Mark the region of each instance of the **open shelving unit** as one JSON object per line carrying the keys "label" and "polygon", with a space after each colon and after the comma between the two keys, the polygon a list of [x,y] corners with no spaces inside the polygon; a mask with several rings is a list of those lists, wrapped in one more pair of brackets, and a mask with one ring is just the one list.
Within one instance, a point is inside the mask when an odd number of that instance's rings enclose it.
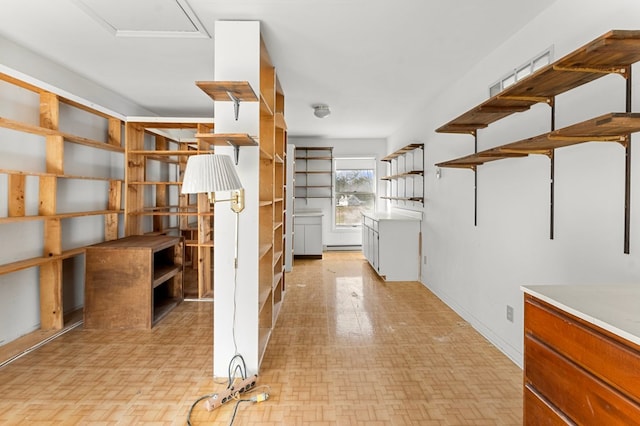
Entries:
{"label": "open shelving unit", "polygon": [[[477,167],[488,162],[534,154],[546,155],[550,160],[550,238],[553,239],[554,169],[554,149],[586,142],[618,142],[625,148],[625,199],[624,252],[629,253],[630,198],[631,134],[640,131],[640,114],[631,112],[631,66],[640,60],[640,31],[622,30],[612,30],[521,80],[484,102],[437,129],[441,133],[464,133],[474,135],[475,149],[473,154],[436,164],[437,167],[466,168],[475,172],[475,206],[474,221],[477,225]],[[617,74],[626,79],[626,111],[607,114],[559,129],[555,129],[555,97],[608,74]],[[545,103],[551,106],[551,128],[549,132],[527,139],[499,146],[483,151],[477,150],[478,130],[514,113],[525,111],[536,103]]]}
{"label": "open shelving unit", "polygon": [[[40,244],[31,251],[41,250],[41,255],[18,259],[0,264],[0,275],[11,274],[37,267],[39,293],[40,329],[7,344],[12,348],[3,350],[3,358],[16,347],[16,353],[24,349],[22,342],[30,345],[47,338],[57,331],[73,326],[82,319],[81,310],[75,311],[64,306],[65,283],[72,281],[66,274],[65,261],[85,255],[86,245],[71,244],[65,236],[78,220],[94,216],[103,216],[102,242],[117,239],[123,214],[122,199],[124,178],[96,173],[68,173],[76,167],[83,168],[83,164],[69,160],[78,145],[90,150],[98,150],[122,158],[124,151],[122,133],[124,117],[75,98],[71,95],[32,81],[26,81],[0,72],[0,82],[21,95],[38,100],[33,115],[38,120],[37,124],[8,117],[0,117],[0,126],[6,146],[20,144],[28,133],[29,143],[42,144],[33,155],[39,159],[28,166],[34,169],[0,168],[0,175],[7,183],[6,200],[6,214],[0,217],[0,227],[28,223],[30,235],[36,227],[41,235]],[[96,209],[96,205],[86,208],[74,207],[74,211],[67,211],[60,201],[73,185],[80,185],[102,195],[100,202],[104,207]],[[78,129],[78,134],[63,130],[72,127],[79,116],[93,122],[95,129]],[[37,199],[37,211],[32,207]],[[41,225],[29,224],[41,221]]]}
{"label": "open shelving unit", "polygon": [[150,329],[183,300],[183,238],[163,235],[143,236],[131,236],[86,247],[86,293],[84,313],[84,328],[113,329]]}
{"label": "open shelving unit", "polygon": [[333,147],[306,147],[296,146],[295,169],[295,198],[307,200],[316,198],[325,199],[333,199]]}
{"label": "open shelving unit", "polygon": [[194,296],[201,299],[213,297],[213,286],[211,276],[213,241],[213,213],[210,209],[206,195],[189,196],[180,194],[183,173],[189,156],[210,152],[215,141],[208,139],[191,138],[183,139],[174,135],[187,131],[191,134],[208,134],[213,127],[213,119],[156,118],[132,117],[127,120],[126,127],[126,200],[125,232],[127,236],[140,235],[159,235],[182,236],[185,240],[185,264],[189,264],[197,273],[197,292]]}
{"label": "open shelving unit", "polygon": [[386,199],[391,201],[393,205],[401,207],[410,204],[417,203],[424,204],[424,169],[423,165],[424,157],[424,144],[418,143],[412,143],[382,158],[381,161],[389,163],[389,169],[391,174],[383,177],[380,179],[388,182],[388,187],[387,196],[382,196],[381,199]]}

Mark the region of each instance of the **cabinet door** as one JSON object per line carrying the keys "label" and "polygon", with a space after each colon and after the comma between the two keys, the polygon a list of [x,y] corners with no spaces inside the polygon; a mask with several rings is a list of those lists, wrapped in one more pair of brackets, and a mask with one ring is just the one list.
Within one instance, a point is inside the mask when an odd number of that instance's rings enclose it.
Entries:
{"label": "cabinet door", "polygon": [[312,225],[308,224],[304,226],[305,254],[309,254],[318,255],[322,254],[323,250],[322,237],[322,229],[321,225]]}
{"label": "cabinet door", "polygon": [[362,249],[364,257],[365,257],[368,261],[370,256],[369,249],[369,228],[363,224],[362,227]]}
{"label": "cabinet door", "polygon": [[305,229],[306,225],[295,224],[294,227],[293,250],[295,255],[303,255],[307,254],[305,247]]}
{"label": "cabinet door", "polygon": [[370,229],[370,240],[371,262],[372,265],[378,272],[380,267],[379,262],[379,235],[377,231]]}

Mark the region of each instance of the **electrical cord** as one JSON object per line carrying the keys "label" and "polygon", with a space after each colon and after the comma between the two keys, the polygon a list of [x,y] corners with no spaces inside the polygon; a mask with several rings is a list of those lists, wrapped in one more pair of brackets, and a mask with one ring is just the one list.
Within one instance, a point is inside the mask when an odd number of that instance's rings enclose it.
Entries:
{"label": "electrical cord", "polygon": [[214,393],[210,394],[204,395],[198,398],[191,406],[188,412],[186,422],[188,426],[192,426],[191,420],[191,416],[194,409],[197,404],[203,400],[210,398],[216,395],[216,393]]}
{"label": "electrical cord", "polygon": [[[233,303],[232,336],[235,354],[231,359],[228,366],[228,374],[227,389],[232,388],[237,372],[244,381],[247,377],[247,372],[246,363],[243,357],[238,351],[236,336],[237,287],[238,269],[238,243],[239,229],[238,222],[240,213],[236,212],[235,225],[235,240],[236,242],[234,264],[234,288]],[[252,402],[257,403],[265,401],[269,398],[269,393],[263,392],[248,399],[239,399],[239,391],[232,395],[236,401],[229,425],[232,426],[236,416],[239,405],[243,402]],[[216,392],[199,397],[191,406],[188,412],[187,419],[187,425],[192,426],[191,420],[191,415],[196,405],[203,400],[217,396]],[[270,392],[270,389],[266,384],[252,390],[254,391],[260,388],[267,388]]]}

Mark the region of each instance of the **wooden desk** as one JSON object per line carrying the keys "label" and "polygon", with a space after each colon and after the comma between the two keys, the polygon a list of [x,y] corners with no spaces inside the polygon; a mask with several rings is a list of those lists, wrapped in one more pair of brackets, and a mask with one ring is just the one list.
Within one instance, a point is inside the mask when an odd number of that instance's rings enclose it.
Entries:
{"label": "wooden desk", "polygon": [[87,247],[86,258],[84,328],[125,329],[149,329],[179,303],[183,300],[183,243],[181,237],[161,236],[132,236]]}

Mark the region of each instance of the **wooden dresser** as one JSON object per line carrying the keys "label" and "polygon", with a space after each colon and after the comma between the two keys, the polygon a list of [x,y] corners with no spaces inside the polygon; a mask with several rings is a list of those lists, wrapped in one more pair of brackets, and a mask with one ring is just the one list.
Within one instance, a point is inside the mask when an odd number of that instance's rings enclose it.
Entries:
{"label": "wooden dresser", "polygon": [[524,425],[542,425],[578,424],[585,425],[640,425],[640,285],[613,285],[609,286],[536,286],[524,287]]}
{"label": "wooden dresser", "polygon": [[161,236],[132,236],[87,247],[86,252],[86,265],[84,323],[84,328],[125,329],[149,329],[183,299],[183,243],[181,237]]}

